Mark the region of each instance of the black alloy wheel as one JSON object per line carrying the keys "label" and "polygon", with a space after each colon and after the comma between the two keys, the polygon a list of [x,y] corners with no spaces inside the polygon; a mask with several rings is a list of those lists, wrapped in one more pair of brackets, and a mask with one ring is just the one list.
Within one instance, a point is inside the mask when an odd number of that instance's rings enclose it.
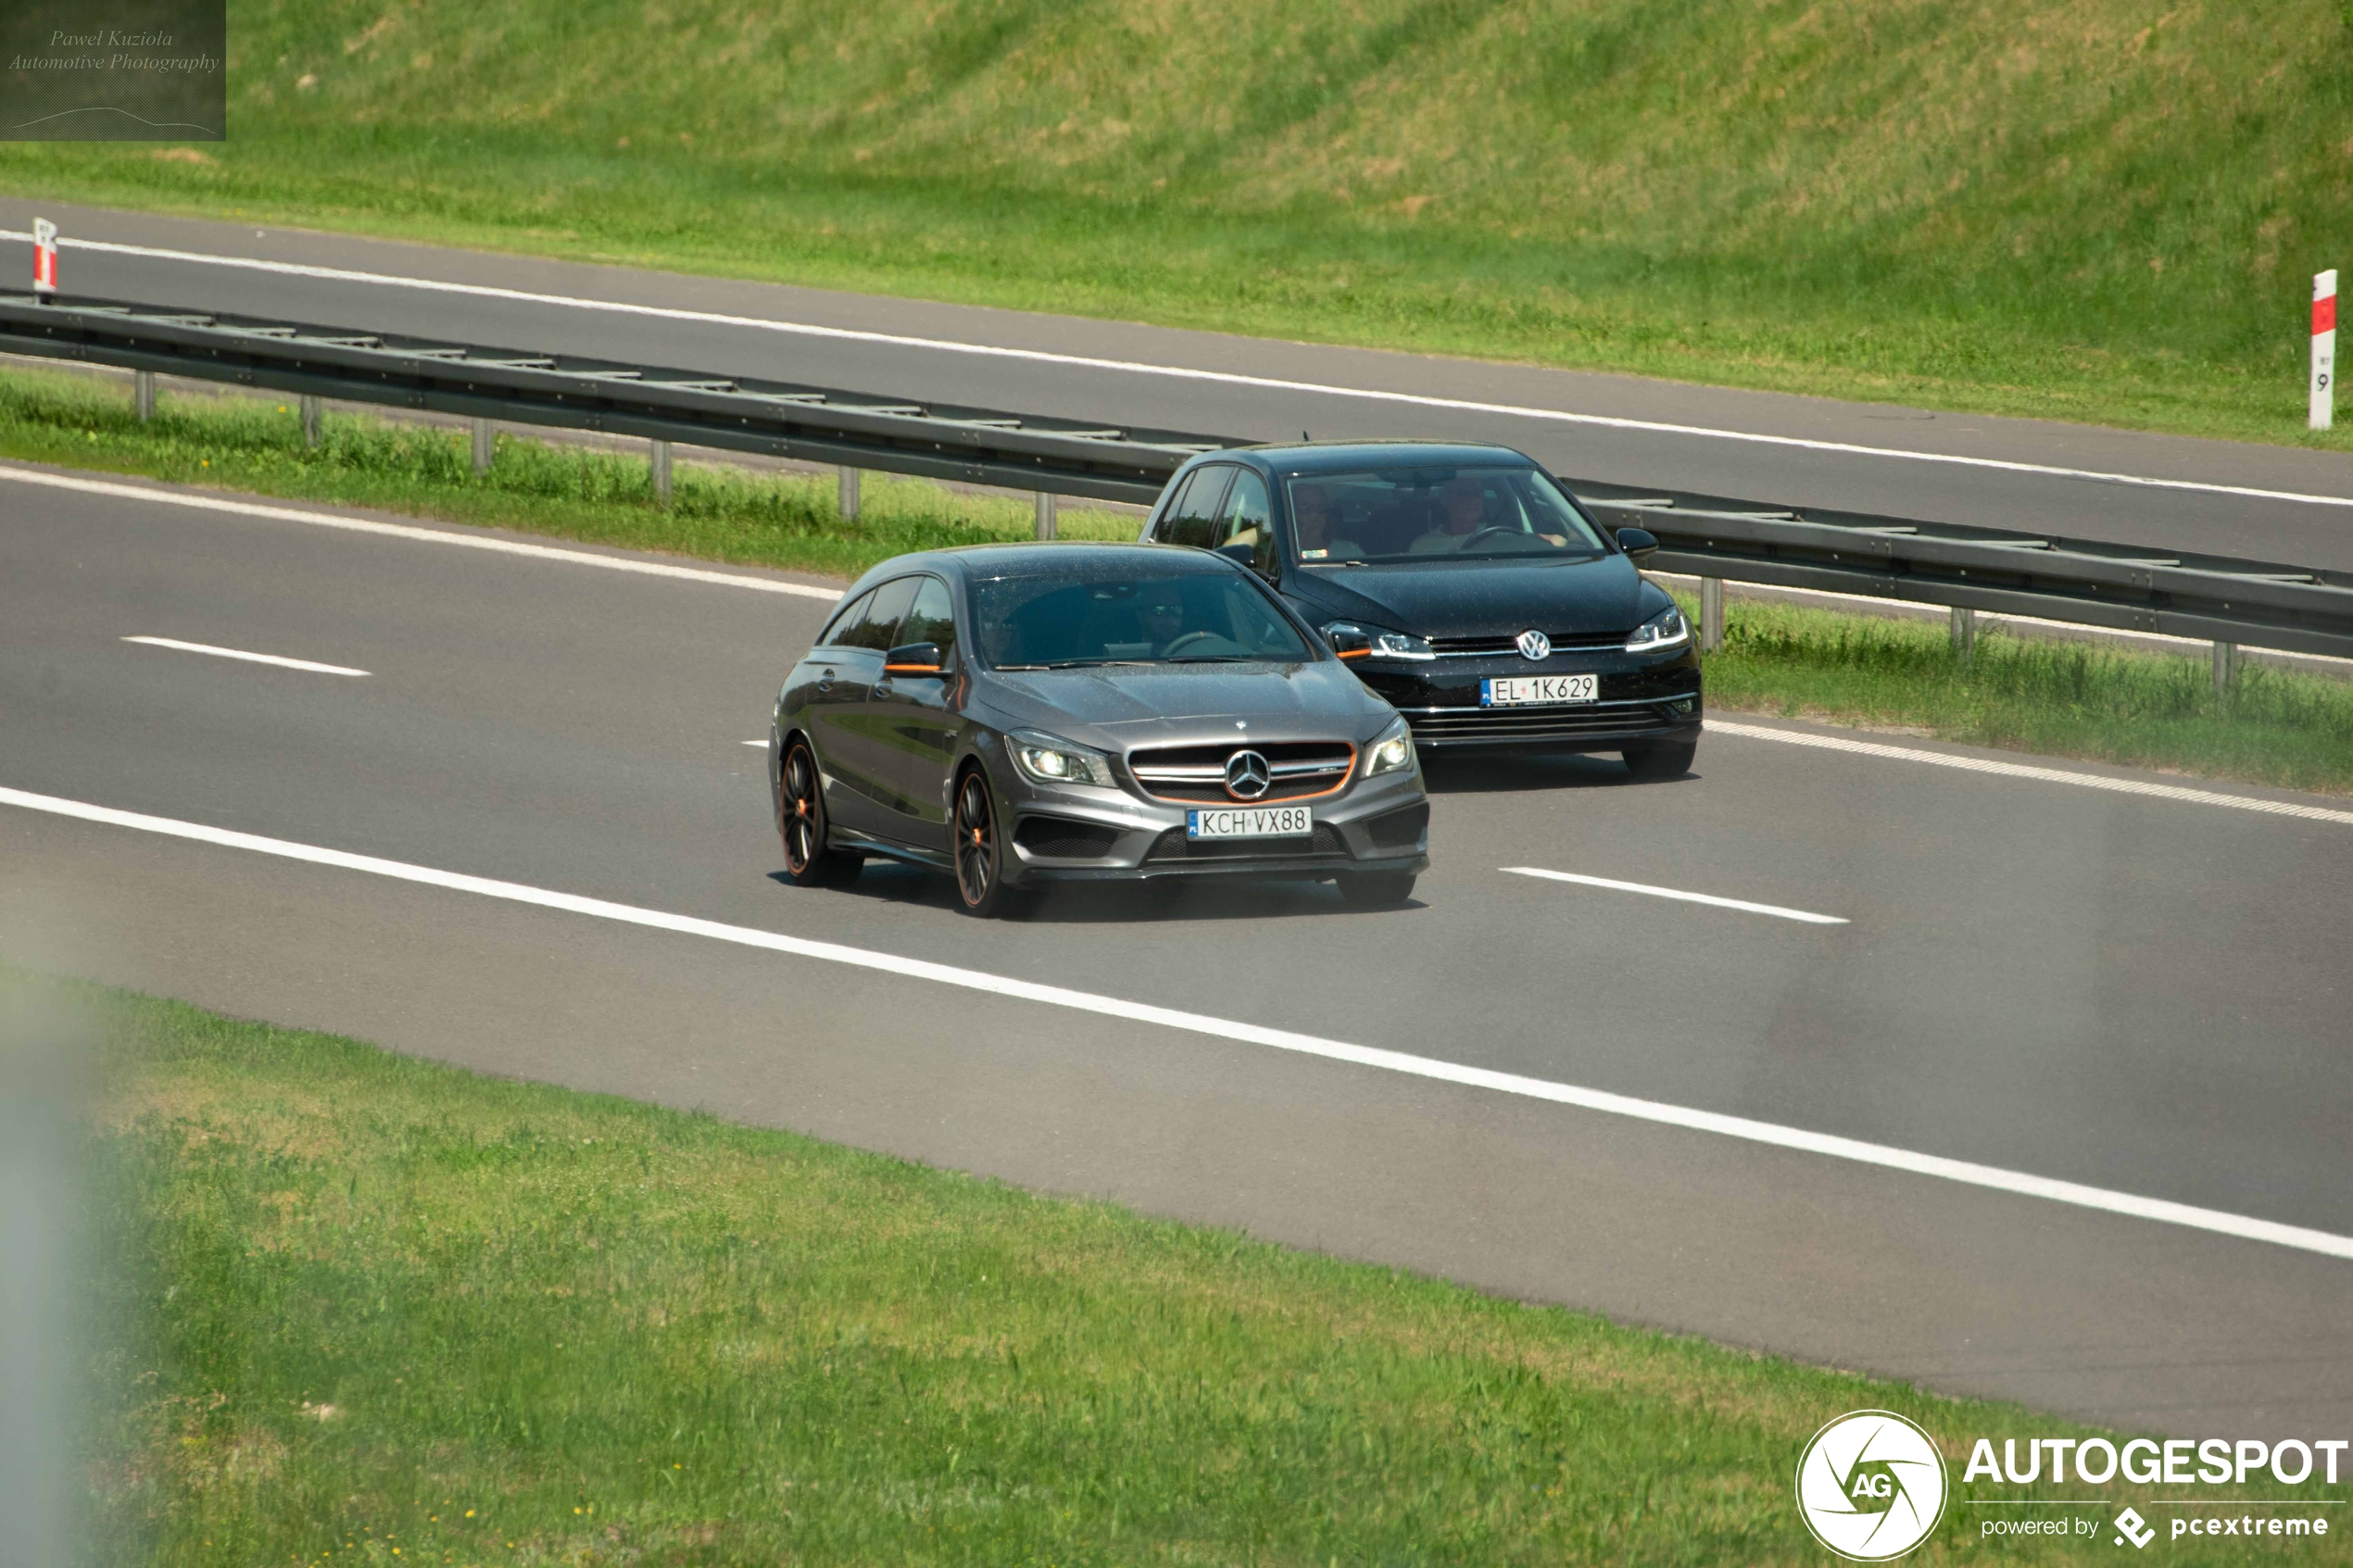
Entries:
{"label": "black alloy wheel", "polygon": [[1651,781],[1681,777],[1689,772],[1695,756],[1696,739],[1684,741],[1660,741],[1628,746],[1621,754],[1630,775],[1637,780]]}
{"label": "black alloy wheel", "polygon": [[1360,907],[1390,907],[1403,904],[1411,897],[1416,879],[1416,873],[1410,872],[1339,872],[1335,880],[1343,899],[1351,905]]}
{"label": "black alloy wheel", "polygon": [[961,908],[969,914],[988,918],[1018,914],[1024,900],[1020,894],[1004,884],[1005,850],[991,794],[984,771],[975,765],[966,770],[958,785],[953,814],[954,864]]}
{"label": "black alloy wheel", "polygon": [[862,867],[862,858],[829,847],[820,778],[809,744],[796,736],[788,747],[780,771],[778,820],[787,878],[796,887],[841,886],[856,879]]}

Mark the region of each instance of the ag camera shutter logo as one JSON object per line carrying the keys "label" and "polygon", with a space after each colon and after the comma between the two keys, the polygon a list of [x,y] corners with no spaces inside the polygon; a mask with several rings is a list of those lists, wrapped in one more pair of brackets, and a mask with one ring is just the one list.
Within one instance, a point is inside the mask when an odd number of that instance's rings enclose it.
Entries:
{"label": "ag camera shutter logo", "polygon": [[1883,1562],[1904,1556],[1927,1538],[1942,1517],[1949,1491],[1944,1457],[1925,1431],[1903,1416],[1886,1411],[1862,1411],[1838,1417],[1817,1431],[1802,1453],[1795,1478],[1800,1512],[1814,1537],[1833,1553],[1855,1562]]}

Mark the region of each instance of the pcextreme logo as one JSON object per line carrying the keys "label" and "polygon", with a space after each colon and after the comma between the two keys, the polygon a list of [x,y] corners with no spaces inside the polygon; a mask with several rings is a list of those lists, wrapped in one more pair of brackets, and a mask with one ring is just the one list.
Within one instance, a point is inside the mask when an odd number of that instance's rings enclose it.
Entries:
{"label": "pcextreme logo", "polygon": [[1855,1562],[1884,1562],[1906,1555],[1926,1538],[1940,1521],[1947,1500],[1948,1482],[1943,1455],[1923,1429],[1903,1416],[1887,1411],[1862,1411],[1837,1417],[1818,1430],[1805,1448],[1796,1471],[1796,1492],[1801,1513],[1813,1536],[1833,1553]]}

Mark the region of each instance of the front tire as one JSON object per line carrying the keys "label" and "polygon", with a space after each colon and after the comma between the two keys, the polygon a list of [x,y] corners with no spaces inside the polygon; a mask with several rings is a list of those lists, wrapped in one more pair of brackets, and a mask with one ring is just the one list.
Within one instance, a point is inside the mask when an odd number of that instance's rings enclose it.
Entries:
{"label": "front tire", "polygon": [[1341,872],[1335,878],[1343,900],[1353,906],[1371,908],[1392,907],[1404,903],[1411,896],[1416,881],[1416,872]]}
{"label": "front tire", "polygon": [[1637,780],[1653,781],[1682,777],[1690,772],[1695,755],[1696,739],[1688,741],[1670,741],[1652,742],[1626,748],[1621,754],[1629,774]]}
{"label": "front tire", "polygon": [[1026,910],[1027,895],[1006,885],[1005,868],[1009,855],[993,796],[982,769],[975,765],[964,771],[957,786],[952,822],[955,874],[961,909],[982,919],[1015,917]]}
{"label": "front tire", "polygon": [[827,843],[827,827],[820,776],[809,743],[796,736],[789,744],[779,773],[778,819],[786,878],[793,885],[804,887],[842,886],[855,880],[862,868],[862,858],[834,849]]}

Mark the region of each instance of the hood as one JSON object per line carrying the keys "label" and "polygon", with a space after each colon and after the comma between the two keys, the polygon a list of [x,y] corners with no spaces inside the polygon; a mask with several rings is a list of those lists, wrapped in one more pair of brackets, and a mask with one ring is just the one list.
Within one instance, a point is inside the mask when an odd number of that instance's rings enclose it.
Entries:
{"label": "hood", "polygon": [[1611,555],[1596,558],[1534,562],[1524,557],[1489,561],[1416,561],[1389,565],[1303,569],[1285,584],[1291,597],[1318,607],[1315,619],[1361,618],[1383,627],[1424,636],[1508,635],[1531,627],[1552,634],[1629,633],[1646,618],[1644,582],[1626,556]]}
{"label": "hood", "polygon": [[1384,717],[1390,709],[1336,660],[1299,664],[1211,664],[991,672],[986,696],[1014,723],[1031,725],[1079,739],[1074,725],[1119,733],[1136,726],[1208,720],[1246,720],[1275,732],[1303,724],[1316,732],[1354,734],[1367,720]]}

